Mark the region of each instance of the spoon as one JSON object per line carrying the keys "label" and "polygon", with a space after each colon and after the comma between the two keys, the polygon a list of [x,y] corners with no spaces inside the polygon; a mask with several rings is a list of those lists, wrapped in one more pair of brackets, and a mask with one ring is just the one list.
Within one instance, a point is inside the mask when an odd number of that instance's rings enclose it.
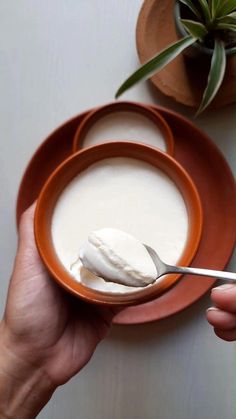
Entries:
{"label": "spoon", "polygon": [[232,281],[236,281],[236,273],[221,271],[205,269],[196,268],[192,267],[186,267],[172,266],[165,263],[161,260],[154,249],[144,244],[144,245],[153,261],[155,265],[157,272],[157,279],[162,276],[166,274],[174,273],[183,274],[188,274],[205,276],[212,277],[224,280]]}

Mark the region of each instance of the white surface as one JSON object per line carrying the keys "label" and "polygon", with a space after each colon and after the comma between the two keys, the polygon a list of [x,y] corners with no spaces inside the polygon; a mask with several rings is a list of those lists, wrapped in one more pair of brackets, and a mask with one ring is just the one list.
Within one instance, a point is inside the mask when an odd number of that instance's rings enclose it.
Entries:
{"label": "white surface", "polygon": [[135,291],[122,285],[109,283],[88,274],[84,269],[80,270],[81,262],[75,263],[78,258],[79,249],[92,231],[106,227],[114,227],[137,237],[142,243],[146,243],[157,250],[162,260],[173,265],[178,263],[185,247],[188,234],[188,218],[186,206],[182,195],[175,183],[165,173],[149,164],[136,159],[117,157],[119,158],[106,159],[96,163],[74,178],[63,191],[59,198],[55,208],[52,220],[52,238],[57,255],[66,269],[70,271],[73,265],[72,273],[77,279],[89,287],[103,291],[126,292]]}
{"label": "white surface", "polygon": [[[1,70],[0,83],[1,98],[0,105],[0,125],[1,129],[0,154],[1,187],[0,192],[0,220],[1,242],[0,254],[1,284],[1,313],[3,308],[16,245],[15,222],[15,199],[21,176],[29,158],[45,136],[63,121],[83,110],[112,100],[115,90],[127,75],[136,68],[138,62],[135,47],[135,24],[142,0],[52,0],[16,1],[2,0],[0,4],[0,66]],[[235,419],[236,364],[235,345],[218,340],[205,320],[204,310],[210,304],[207,296],[192,307],[176,316],[155,324],[123,327],[114,327],[109,337],[100,345],[88,366],[69,383],[57,391],[48,405],[38,417],[42,419],[111,419],[206,419]],[[205,115],[195,122],[207,132],[221,149],[235,173],[236,168],[235,123],[235,105]],[[179,111],[192,118],[192,112],[151,89],[146,82],[124,95],[124,99],[155,102]]]}

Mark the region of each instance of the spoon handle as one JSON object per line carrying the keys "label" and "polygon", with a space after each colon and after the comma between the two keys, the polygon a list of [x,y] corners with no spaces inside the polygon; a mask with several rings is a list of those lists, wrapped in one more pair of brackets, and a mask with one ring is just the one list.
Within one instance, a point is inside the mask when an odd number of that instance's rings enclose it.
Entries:
{"label": "spoon handle", "polygon": [[188,274],[205,276],[212,277],[224,280],[235,281],[236,283],[236,273],[227,272],[223,271],[212,270],[196,268],[192,267],[176,267],[168,265],[167,268],[168,273],[175,273]]}

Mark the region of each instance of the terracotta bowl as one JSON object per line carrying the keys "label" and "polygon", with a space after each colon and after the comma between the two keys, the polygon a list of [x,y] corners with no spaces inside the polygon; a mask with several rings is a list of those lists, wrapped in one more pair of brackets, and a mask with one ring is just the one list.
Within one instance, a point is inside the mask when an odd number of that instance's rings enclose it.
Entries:
{"label": "terracotta bowl", "polygon": [[64,161],[51,175],[44,186],[40,194],[37,204],[34,223],[36,244],[42,259],[55,281],[67,290],[76,296],[89,302],[107,305],[130,305],[137,304],[154,299],[177,281],[181,275],[166,275],[163,280],[141,290],[124,294],[112,294],[91,289],[76,281],[64,267],[58,258],[54,248],[51,231],[51,227],[53,212],[58,199],[63,190],[73,178],[93,164],[104,159],[115,157],[125,157],[137,159],[148,163],[162,171],[171,179],[173,180],[179,189],[185,201],[189,220],[189,227],[187,241],[186,245],[178,264],[186,266],[189,265],[197,250],[201,235],[202,227],[202,210],[200,200],[195,186],[191,179],[180,164],[171,157],[157,149],[139,143],[123,142],[110,142],[85,149],[73,155]]}
{"label": "terracotta bowl", "polygon": [[[76,152],[80,149],[85,147],[84,143],[86,139],[86,136],[91,128],[101,119],[105,117],[110,114],[120,112],[128,112],[141,115],[147,118],[154,123],[161,132],[163,136],[163,138],[166,148],[166,152],[170,155],[174,155],[174,141],[172,132],[169,126],[165,120],[160,113],[143,104],[134,102],[128,102],[124,101],[122,102],[115,102],[105,105],[94,110],[87,115],[79,126],[75,134],[73,142],[73,152]],[[137,139],[140,143],[142,139],[122,138],[122,141],[137,141]]]}

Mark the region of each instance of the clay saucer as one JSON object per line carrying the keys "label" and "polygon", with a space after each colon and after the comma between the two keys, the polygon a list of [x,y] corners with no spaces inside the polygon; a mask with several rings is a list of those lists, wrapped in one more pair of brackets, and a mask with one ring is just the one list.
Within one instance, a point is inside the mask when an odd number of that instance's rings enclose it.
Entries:
{"label": "clay saucer", "polygon": [[[145,0],[142,7],[138,18],[136,32],[136,41],[139,58],[142,64],[148,60],[161,50],[170,44],[178,40],[174,18],[174,8],[175,0]],[[209,66],[202,63],[195,63],[197,62],[181,53],[179,56],[151,78],[151,82],[164,94],[173,98],[178,102],[182,103],[188,106],[198,107],[207,82]],[[227,67],[224,81],[211,106],[217,107],[229,104],[236,101],[236,55],[227,57]]]}
{"label": "clay saucer", "polygon": [[[202,204],[204,217],[202,236],[197,253],[191,265],[197,267],[222,270],[228,262],[235,245],[236,233],[236,198],[235,181],[228,165],[222,154],[210,139],[201,131],[185,118],[176,113],[160,107],[152,107],[160,112],[171,128],[175,139],[175,158],[186,170],[192,178],[198,190]],[[22,180],[18,195],[17,206],[17,223],[22,213],[38,196],[47,178],[64,159],[71,153],[73,138],[77,128],[87,113],[83,113],[66,122],[48,137],[36,152],[29,163]],[[115,317],[114,322],[121,324],[132,324],[149,322],[170,316],[186,308],[196,301],[210,289],[215,281],[207,278],[198,278],[186,275],[173,287],[160,297],[153,301],[133,307],[126,308]]]}

